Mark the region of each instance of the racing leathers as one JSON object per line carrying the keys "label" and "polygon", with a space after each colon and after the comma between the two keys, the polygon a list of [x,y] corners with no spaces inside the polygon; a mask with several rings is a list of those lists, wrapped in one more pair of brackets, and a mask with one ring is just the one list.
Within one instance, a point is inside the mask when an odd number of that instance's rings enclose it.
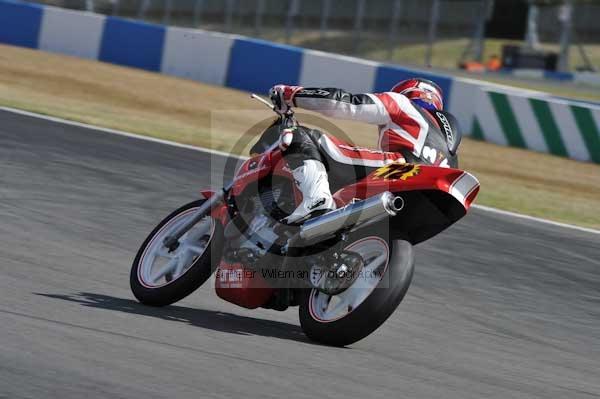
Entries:
{"label": "racing leathers", "polygon": [[[449,167],[449,158],[454,155],[449,153],[445,138],[455,128],[449,126],[448,119],[455,123],[450,114],[437,111],[433,112],[423,109],[401,94],[393,92],[354,94],[335,88],[304,88],[296,86],[277,85],[271,91],[271,98],[276,107],[281,111],[293,106],[317,112],[330,117],[357,121],[377,125],[379,129],[378,148],[383,151],[398,152],[403,154],[407,161],[425,163],[445,167]],[[300,221],[310,216],[311,207],[319,203],[325,207],[312,209],[332,209],[333,203],[328,184],[322,183],[327,180],[327,175],[316,148],[316,143],[297,130],[293,137],[282,135],[281,144],[285,157],[296,157],[293,174],[305,199],[296,211],[288,218],[288,222]],[[304,164],[297,161],[298,156],[304,156]],[[313,189],[311,181],[314,177],[318,183]],[[429,134],[433,131],[438,134]]]}

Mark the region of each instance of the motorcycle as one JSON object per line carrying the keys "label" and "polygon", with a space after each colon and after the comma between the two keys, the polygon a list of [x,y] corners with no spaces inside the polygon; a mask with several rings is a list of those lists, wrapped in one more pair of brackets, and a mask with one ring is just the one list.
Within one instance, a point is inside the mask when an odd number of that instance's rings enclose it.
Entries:
{"label": "motorcycle", "polygon": [[[385,322],[400,304],[410,285],[414,269],[414,246],[440,233],[465,215],[479,191],[479,183],[473,175],[459,169],[406,162],[401,154],[359,148],[323,133],[318,143],[327,150],[331,186],[337,209],[313,217],[301,225],[289,225],[280,222],[295,209],[301,198],[275,137],[284,129],[300,128],[292,110],[288,110],[269,128],[277,134],[263,132],[261,152],[242,162],[230,183],[218,191],[202,191],[202,197],[175,210],[158,224],[141,245],[131,268],[130,283],[133,294],[141,303],[152,306],[165,306],[183,299],[201,286],[215,273],[215,289],[218,297],[247,309],[264,308],[282,311],[297,305],[302,330],[313,341],[334,346],[349,345],[369,335]],[[455,152],[461,137],[455,137],[447,143]],[[271,108],[271,104],[257,95],[251,95]]]}

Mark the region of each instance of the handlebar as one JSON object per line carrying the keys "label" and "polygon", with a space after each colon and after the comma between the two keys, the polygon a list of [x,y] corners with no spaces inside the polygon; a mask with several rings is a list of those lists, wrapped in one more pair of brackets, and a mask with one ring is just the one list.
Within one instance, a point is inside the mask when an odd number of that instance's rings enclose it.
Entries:
{"label": "handlebar", "polygon": [[250,97],[260,102],[269,108],[278,115],[281,120],[281,123],[284,128],[290,128],[297,127],[298,123],[294,115],[294,111],[290,108],[284,113],[278,112],[275,108],[270,102],[256,94],[252,93]]}
{"label": "handlebar", "polygon": [[250,97],[256,100],[257,100],[269,108],[273,109],[274,111],[274,106],[269,102],[258,95],[253,93],[252,93]]}

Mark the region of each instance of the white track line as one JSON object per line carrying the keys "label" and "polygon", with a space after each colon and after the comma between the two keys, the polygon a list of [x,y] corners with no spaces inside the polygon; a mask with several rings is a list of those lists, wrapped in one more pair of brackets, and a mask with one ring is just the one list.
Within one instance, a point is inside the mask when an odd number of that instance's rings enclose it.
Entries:
{"label": "white track line", "polygon": [[496,214],[527,220],[533,221],[550,225],[558,227],[567,228],[583,232],[589,233],[596,234],[600,235],[600,230],[578,226],[568,224],[545,219],[531,216],[508,211],[503,210],[481,205],[472,205],[477,209]]}
{"label": "white track line", "polygon": [[[117,135],[177,147],[225,157],[233,156],[225,152],[170,141],[117,130],[63,119],[8,107],[0,106],[0,110],[13,113],[63,124]],[[587,233],[596,234],[600,235],[600,230],[582,227],[521,214],[480,205],[473,205],[474,208],[488,212],[501,215],[550,225],[558,227],[571,229]],[[239,156],[235,156],[241,159],[247,159],[247,157]]]}
{"label": "white track line", "polygon": [[[126,137],[148,141],[166,145],[198,151],[226,157],[232,156],[229,153],[180,143],[127,132],[98,126],[59,118],[22,110],[8,107],[0,106],[0,110],[4,111],[36,118],[67,125],[113,134]],[[243,159],[244,157],[237,157]]]}

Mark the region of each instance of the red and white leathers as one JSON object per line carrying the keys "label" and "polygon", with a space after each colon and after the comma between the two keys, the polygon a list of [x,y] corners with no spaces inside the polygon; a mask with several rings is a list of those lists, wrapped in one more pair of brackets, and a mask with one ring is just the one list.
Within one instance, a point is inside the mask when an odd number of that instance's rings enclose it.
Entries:
{"label": "red and white leathers", "polygon": [[333,88],[303,88],[296,86],[287,86],[281,85],[273,88],[283,97],[281,102],[285,106],[295,106],[320,113],[326,116],[357,121],[377,125],[379,129],[378,148],[384,151],[398,151],[405,148],[410,151],[417,157],[421,157],[426,138],[429,132],[430,126],[423,111],[419,110],[406,96],[393,92],[358,94],[352,94],[341,89]]}
{"label": "red and white leathers", "polygon": [[[290,107],[294,106],[318,112],[329,117],[352,120],[377,125],[379,129],[378,146],[380,150],[393,152],[410,151],[415,158],[421,158],[431,124],[426,119],[426,111],[418,109],[405,95],[394,92],[388,92],[372,94],[353,94],[337,88],[305,88],[298,86],[277,85],[272,88],[270,96],[276,110],[284,114]],[[288,223],[301,222],[316,212],[335,208],[327,181],[327,173],[321,161],[306,157],[300,166],[294,167],[293,172],[298,187],[303,195],[303,201],[287,220]],[[287,132],[280,137],[280,146],[285,152],[295,136]],[[315,146],[306,139],[306,146]]]}

